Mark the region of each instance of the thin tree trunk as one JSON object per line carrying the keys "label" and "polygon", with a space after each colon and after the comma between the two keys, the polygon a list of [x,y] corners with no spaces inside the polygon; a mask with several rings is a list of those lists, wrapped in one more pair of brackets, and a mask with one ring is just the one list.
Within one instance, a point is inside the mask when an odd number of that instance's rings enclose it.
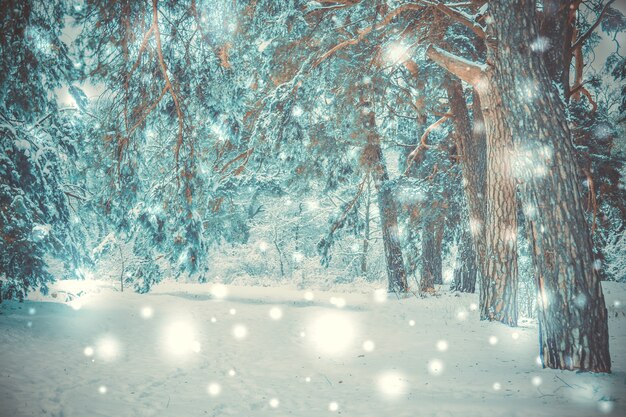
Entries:
{"label": "thin tree trunk", "polygon": [[380,143],[380,138],[376,132],[375,113],[368,108],[368,104],[361,96],[360,110],[367,142],[361,156],[361,164],[368,169],[372,177],[377,196],[379,212],[384,248],[388,281],[388,292],[408,292],[408,285],[399,236],[398,223],[397,204],[393,195],[393,191],[390,186],[388,173]]}
{"label": "thin tree trunk", "polygon": [[434,286],[438,281],[441,282],[442,267],[441,256],[441,241],[438,236],[440,227],[437,221],[426,221],[422,228],[422,262],[420,286],[420,292],[425,293],[433,293],[435,290]]}
{"label": "thin tree trunk", "polygon": [[376,152],[379,156],[379,170],[374,171],[374,182],[378,195],[378,203],[386,262],[386,266],[388,278],[388,290],[391,292],[406,292],[408,287],[399,237],[397,218],[397,207],[390,188],[386,183],[388,180],[388,175],[385,167],[382,161],[382,151],[378,145]]}
{"label": "thin tree trunk", "polygon": [[283,258],[283,253],[280,247],[278,240],[278,233],[276,225],[274,227],[274,231],[273,242],[279,256],[279,263],[281,275],[281,277],[285,277]]}
{"label": "thin tree trunk", "polygon": [[367,194],[365,210],[365,219],[364,236],[362,246],[361,269],[361,273],[364,277],[367,275],[367,259],[369,246],[370,234],[370,216],[371,194],[371,187],[370,180],[368,177],[367,182]]}
{"label": "thin tree trunk", "polygon": [[474,250],[474,244],[471,234],[467,228],[463,228],[461,232],[459,260],[459,264],[454,271],[454,278],[450,290],[462,292],[474,293],[478,273],[477,256]]}
{"label": "thin tree trunk", "polygon": [[124,280],[125,268],[124,257],[121,245],[118,244],[118,248],[120,255],[121,265],[120,284],[120,292],[124,292]]}
{"label": "thin tree trunk", "polygon": [[435,253],[436,259],[433,260],[436,262],[435,267],[436,274],[434,276],[435,280],[435,284],[439,285],[443,285],[442,260],[442,243],[444,234],[445,224],[445,213],[441,213],[439,218],[435,224]]}

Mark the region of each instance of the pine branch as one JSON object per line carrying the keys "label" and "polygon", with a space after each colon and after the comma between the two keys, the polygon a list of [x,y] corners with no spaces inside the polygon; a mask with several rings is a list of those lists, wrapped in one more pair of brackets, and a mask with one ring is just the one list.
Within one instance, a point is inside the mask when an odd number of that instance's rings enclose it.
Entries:
{"label": "pine branch", "polygon": [[588,39],[601,22],[605,14],[609,7],[615,0],[609,0],[605,5],[599,15],[597,19],[587,31],[577,39],[575,43],[572,45],[571,50],[575,50],[576,48],[581,47],[584,42]]}

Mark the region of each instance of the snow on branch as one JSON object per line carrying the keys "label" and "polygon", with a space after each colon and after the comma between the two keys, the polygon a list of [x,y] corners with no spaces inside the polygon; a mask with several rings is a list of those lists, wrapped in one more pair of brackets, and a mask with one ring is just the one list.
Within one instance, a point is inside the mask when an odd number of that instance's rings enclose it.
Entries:
{"label": "snow on branch", "polygon": [[[409,3],[398,7],[390,12],[378,23],[360,30],[358,36],[354,38],[346,40],[337,44],[326,52],[312,64],[312,69],[317,67],[324,61],[340,50],[344,49],[348,46],[357,44],[366,36],[373,31],[378,30],[388,25],[395,17],[404,12],[412,10],[419,10],[423,8],[423,5],[416,3]],[[427,2],[421,2],[425,4],[430,4]]]}
{"label": "snow on branch", "polygon": [[477,86],[482,78],[485,70],[485,65],[477,63],[455,55],[432,45],[430,45],[427,49],[426,53],[429,58],[442,67],[462,80],[473,86]]}
{"label": "snow on branch", "polygon": [[470,15],[462,11],[453,8],[443,3],[438,3],[436,6],[437,9],[451,18],[467,27],[471,30],[478,36],[484,39],[486,36],[485,29]]}

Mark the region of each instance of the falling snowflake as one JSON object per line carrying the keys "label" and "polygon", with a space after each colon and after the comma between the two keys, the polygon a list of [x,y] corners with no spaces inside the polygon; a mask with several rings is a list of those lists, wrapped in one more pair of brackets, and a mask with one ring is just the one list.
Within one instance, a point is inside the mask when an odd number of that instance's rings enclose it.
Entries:
{"label": "falling snowflake", "polygon": [[119,356],[120,352],[120,346],[118,340],[112,336],[108,335],[100,338],[96,344],[96,351],[99,358],[105,361],[114,361]]}
{"label": "falling snowflake", "polygon": [[214,383],[210,383],[207,388],[207,391],[209,395],[214,397],[219,395],[221,392],[221,387],[218,383],[212,382]]}
{"label": "falling snowflake", "polygon": [[355,325],[348,315],[340,313],[328,312],[314,318],[306,332],[310,335],[309,339],[318,353],[334,356],[340,355],[353,346],[356,335]]}
{"label": "falling snowflake", "polygon": [[299,106],[294,106],[292,110],[292,115],[295,117],[300,117],[303,113],[303,111],[301,107]]}
{"label": "falling snowflake", "polygon": [[227,297],[228,293],[228,290],[226,286],[222,284],[218,283],[211,285],[211,295],[215,298],[219,299],[223,299]]}
{"label": "falling snowflake", "polygon": [[195,352],[196,353],[200,351],[200,344],[195,337],[195,331],[193,327],[189,322],[183,321],[176,321],[165,327],[164,334],[164,347],[169,354],[175,356],[183,356],[189,353]]}
{"label": "falling snowflake", "polygon": [[233,327],[232,332],[233,336],[238,340],[242,340],[246,338],[248,334],[248,330],[245,326],[241,324],[238,324]]}
{"label": "falling snowflake", "polygon": [[379,390],[385,397],[390,398],[395,398],[400,396],[405,393],[407,389],[407,385],[406,378],[401,373],[394,371],[389,371],[383,373],[378,376],[378,383],[377,385]]}
{"label": "falling snowflake", "polygon": [[274,307],[270,309],[269,314],[270,318],[273,320],[279,320],[282,318],[283,314],[282,310],[278,307]]}
{"label": "falling snowflake", "polygon": [[447,351],[449,346],[447,341],[443,340],[439,340],[436,345],[438,351],[443,352]]}
{"label": "falling snowflake", "polygon": [[530,47],[533,52],[544,52],[549,48],[550,44],[550,42],[548,38],[540,36],[531,43]]}
{"label": "falling snowflake", "polygon": [[375,346],[374,342],[370,340],[366,340],[363,344],[363,350],[367,352],[371,352],[374,350]]}
{"label": "falling snowflake", "polygon": [[147,306],[146,306],[141,309],[141,314],[142,318],[147,319],[151,318],[153,315],[153,310],[151,307]]}
{"label": "falling snowflake", "polygon": [[438,375],[443,372],[444,368],[444,366],[443,362],[437,359],[434,359],[428,362],[428,372],[432,375]]}

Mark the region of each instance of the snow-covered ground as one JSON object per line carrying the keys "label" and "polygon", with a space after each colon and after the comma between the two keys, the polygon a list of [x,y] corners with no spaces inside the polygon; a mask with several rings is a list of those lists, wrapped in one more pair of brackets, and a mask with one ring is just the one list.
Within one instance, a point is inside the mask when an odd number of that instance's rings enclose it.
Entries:
{"label": "snow-covered ground", "polygon": [[[531,321],[515,329],[478,320],[476,308],[477,296],[448,294],[428,298],[386,299],[385,291],[361,294],[300,291],[294,288],[233,287],[205,284],[162,284],[149,294],[120,293],[98,281],[78,282],[58,282],[49,296],[21,303],[5,301],[0,308],[0,416],[56,416],[61,417],[136,416],[328,416],[337,415],[365,417],[406,416],[563,416],[626,415],[626,285],[605,283],[610,322],[613,375],[595,375],[543,369],[537,364],[537,328]],[[83,290],[85,295],[68,304],[66,292],[76,293]]]}

